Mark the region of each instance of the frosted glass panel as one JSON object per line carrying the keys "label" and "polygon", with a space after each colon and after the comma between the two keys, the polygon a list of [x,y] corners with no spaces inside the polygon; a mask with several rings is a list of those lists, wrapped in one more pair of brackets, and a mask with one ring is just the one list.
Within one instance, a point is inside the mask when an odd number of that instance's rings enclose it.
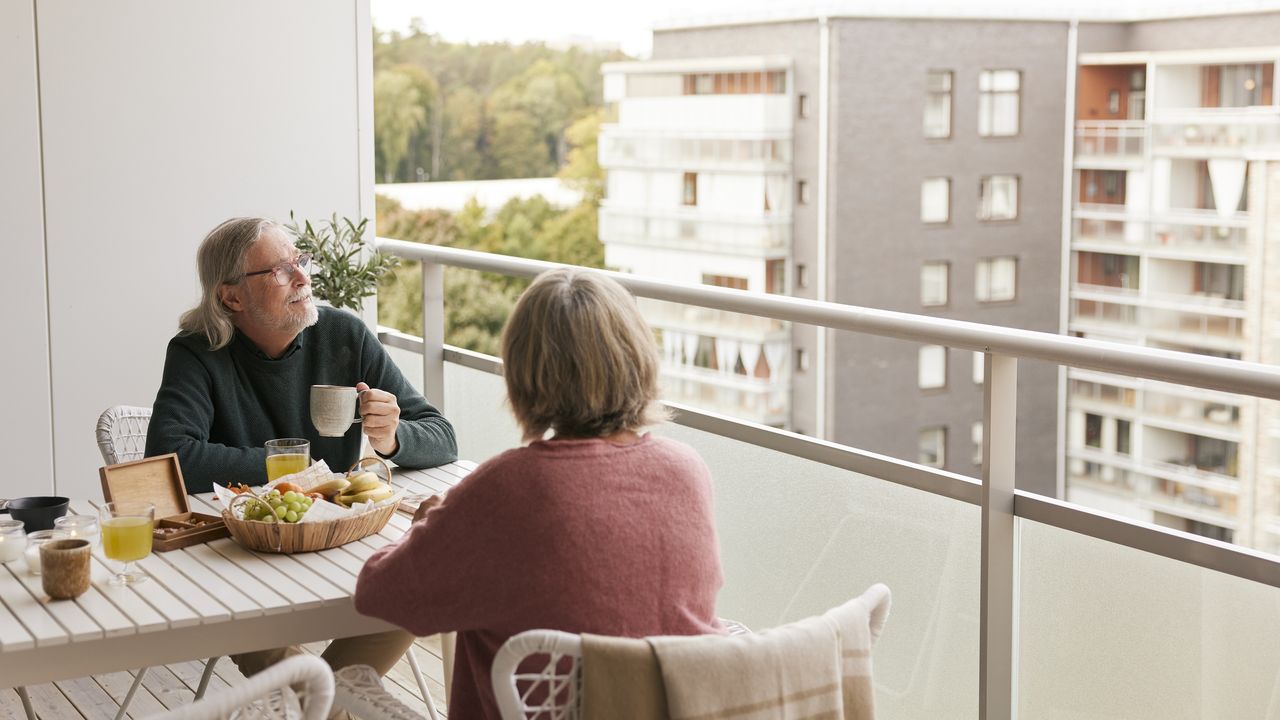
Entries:
{"label": "frosted glass panel", "polygon": [[726,585],[719,598],[719,613],[760,629],[819,613],[856,595],[875,582],[885,582],[893,591],[893,609],[874,657],[878,718],[964,718],[977,717],[979,568],[979,508],[973,506],[683,426],[669,425],[656,432],[690,444],[705,458],[716,480],[716,507]]}
{"label": "frosted glass panel", "polygon": [[1020,606],[1019,715],[1028,718],[1114,718],[1163,720],[1178,718],[1273,718],[1280,715],[1280,590],[1029,521],[1020,520]]}

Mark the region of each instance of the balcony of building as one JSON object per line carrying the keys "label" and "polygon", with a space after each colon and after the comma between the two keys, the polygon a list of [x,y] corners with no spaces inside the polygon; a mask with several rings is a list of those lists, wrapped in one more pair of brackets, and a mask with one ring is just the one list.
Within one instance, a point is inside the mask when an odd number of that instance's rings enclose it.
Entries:
{"label": "balcony of building", "polygon": [[793,96],[790,89],[790,60],[782,57],[758,56],[679,61],[654,61],[607,63],[602,67],[605,101],[617,105],[617,125],[628,130],[671,131],[680,133],[725,132],[772,136],[780,133],[789,136],[793,121]]}
{"label": "balcony of building", "polygon": [[1139,169],[1145,163],[1145,149],[1148,123],[1140,120],[1078,120],[1075,127],[1074,166],[1078,169]]}
{"label": "balcony of building", "polygon": [[625,245],[653,249],[663,249],[760,258],[782,258],[790,253],[792,238],[792,221],[790,213],[781,208],[766,211],[762,208],[754,212],[721,212],[705,207],[672,205],[664,207],[645,207],[605,200],[599,212],[599,237],[605,245]]}
{"label": "balcony of building", "polygon": [[705,171],[759,173],[790,173],[792,158],[791,136],[767,137],[744,136],[741,132],[698,135],[657,131],[632,130],[616,124],[606,124],[601,126],[598,163],[606,170],[621,168],[674,169],[684,171]]}
{"label": "balcony of building", "polygon": [[[980,509],[961,499],[982,486],[974,480],[741,421],[677,403],[673,425],[658,431],[690,443],[706,458],[717,481],[717,514],[728,583],[720,601],[723,608],[764,626],[807,613],[877,574],[895,587],[895,617],[904,629],[877,648],[877,710],[885,718],[976,717],[974,678],[993,653],[973,653],[983,624],[978,598],[982,566]],[[1088,523],[1185,539],[1198,549],[1228,547],[1193,535],[1237,531],[1240,481],[1230,476],[1225,454],[1154,427],[1143,433],[1166,433],[1171,450],[1150,439],[1150,460],[1090,447],[1071,448],[1068,465],[1089,481],[1125,494],[1148,520],[1129,519],[1019,492],[1013,498],[1019,585],[1013,596],[1021,629],[1016,658],[1019,715],[1052,715],[1066,707],[1077,712],[1155,718],[1177,710],[1168,701],[1130,688],[1148,686],[1153,661],[1180,673],[1165,655],[1185,657],[1177,625],[1170,625],[1168,598],[1182,580],[1175,562],[1150,558],[1135,548],[1079,533]],[[962,348],[987,347],[962,334],[972,328],[989,344],[1014,331],[861,308],[853,308],[619,275],[618,279],[645,300],[675,300],[728,312],[753,312],[780,320],[826,322],[842,330],[946,342]],[[503,393],[497,360],[444,348],[441,382],[447,408],[472,456],[483,457],[517,440],[509,420],[500,417]],[[1126,376],[1112,353],[1159,353],[1162,378],[1170,380],[1168,357],[1226,368],[1259,366],[1033,333],[1029,334],[1069,350],[1077,372],[1158,385],[1170,382]],[[426,260],[480,267],[473,253],[384,241],[383,248]],[[1041,502],[1090,520],[1072,532],[1024,516]],[[388,338],[410,378],[423,372],[420,342]],[[528,274],[542,265],[496,257],[492,266]],[[1099,390],[1098,402],[1132,407],[1135,395]],[[1000,368],[989,360],[983,388],[993,394],[1001,382]],[[1198,661],[1191,681],[1199,693],[1215,687]],[[1223,703],[1245,703],[1246,692],[1207,699],[1215,716]],[[1101,707],[1073,696],[1087,688],[1108,695]],[[996,444],[984,444],[986,482],[991,482]],[[1203,621],[1194,621],[1185,638],[1202,638]],[[1201,594],[1206,570],[1186,578]],[[1071,644],[1059,636],[1064,623],[1073,630]],[[1194,617],[1217,604],[1206,602],[1190,611]],[[699,381],[719,372],[697,367]],[[999,428],[999,419],[987,416],[985,426]],[[1159,658],[1147,644],[1159,637]],[[1042,675],[1056,669],[1061,677],[1052,681]],[[1094,610],[1100,602],[1109,609],[1102,617]],[[1203,648],[1188,657],[1205,660]],[[1238,609],[1228,617],[1244,622]]]}
{"label": "balcony of building", "polygon": [[1074,164],[1077,168],[1122,169],[1140,167],[1144,161],[1147,127],[1145,122],[1146,66],[1137,64],[1117,65],[1084,64],[1077,68],[1076,83]]}
{"label": "balcony of building", "polygon": [[1155,106],[1151,118],[1151,139],[1153,152],[1161,156],[1206,158],[1245,158],[1263,148],[1274,148],[1280,145],[1280,107],[1276,106],[1274,91],[1274,58],[1264,61],[1227,64],[1180,64],[1158,65],[1155,71]]}

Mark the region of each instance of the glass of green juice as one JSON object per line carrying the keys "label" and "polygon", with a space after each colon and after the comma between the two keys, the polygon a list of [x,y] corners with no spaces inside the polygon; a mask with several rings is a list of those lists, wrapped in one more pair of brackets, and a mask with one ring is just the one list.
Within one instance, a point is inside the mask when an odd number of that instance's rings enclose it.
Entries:
{"label": "glass of green juice", "polygon": [[113,585],[131,585],[147,580],[147,575],[133,565],[151,553],[155,514],[155,507],[153,503],[130,501],[104,503],[100,508],[100,528],[103,551],[107,558],[122,563],[124,568],[111,580]]}
{"label": "glass of green juice", "polygon": [[267,481],[271,482],[281,477],[299,472],[310,466],[310,442],[304,439],[294,438],[273,439],[266,443],[266,463]]}

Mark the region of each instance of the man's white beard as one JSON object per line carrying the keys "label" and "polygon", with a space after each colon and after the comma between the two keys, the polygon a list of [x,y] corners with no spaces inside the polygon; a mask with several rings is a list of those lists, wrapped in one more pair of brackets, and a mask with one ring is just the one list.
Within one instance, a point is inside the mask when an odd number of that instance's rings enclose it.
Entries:
{"label": "man's white beard", "polygon": [[[260,304],[255,301],[250,307],[250,311],[256,321],[261,324],[282,332],[298,333],[318,322],[318,310],[312,299],[311,288],[303,288],[289,297],[281,311],[278,315],[270,312]],[[297,300],[305,298],[304,302],[293,304]]]}

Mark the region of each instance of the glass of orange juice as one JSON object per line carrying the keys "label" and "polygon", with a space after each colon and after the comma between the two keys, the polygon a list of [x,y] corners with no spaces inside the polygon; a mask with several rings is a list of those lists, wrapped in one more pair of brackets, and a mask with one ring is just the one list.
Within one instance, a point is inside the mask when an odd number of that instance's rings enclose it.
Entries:
{"label": "glass of orange juice", "polygon": [[123,568],[111,582],[116,585],[132,585],[146,580],[148,576],[143,572],[134,568],[134,563],[151,554],[155,508],[151,502],[122,502],[104,503],[100,509],[100,528],[103,551],[107,558],[123,563]]}
{"label": "glass of orange juice", "polygon": [[310,464],[310,445],[308,440],[295,438],[273,439],[266,443],[266,463],[267,481],[270,482],[284,476],[305,470]]}

